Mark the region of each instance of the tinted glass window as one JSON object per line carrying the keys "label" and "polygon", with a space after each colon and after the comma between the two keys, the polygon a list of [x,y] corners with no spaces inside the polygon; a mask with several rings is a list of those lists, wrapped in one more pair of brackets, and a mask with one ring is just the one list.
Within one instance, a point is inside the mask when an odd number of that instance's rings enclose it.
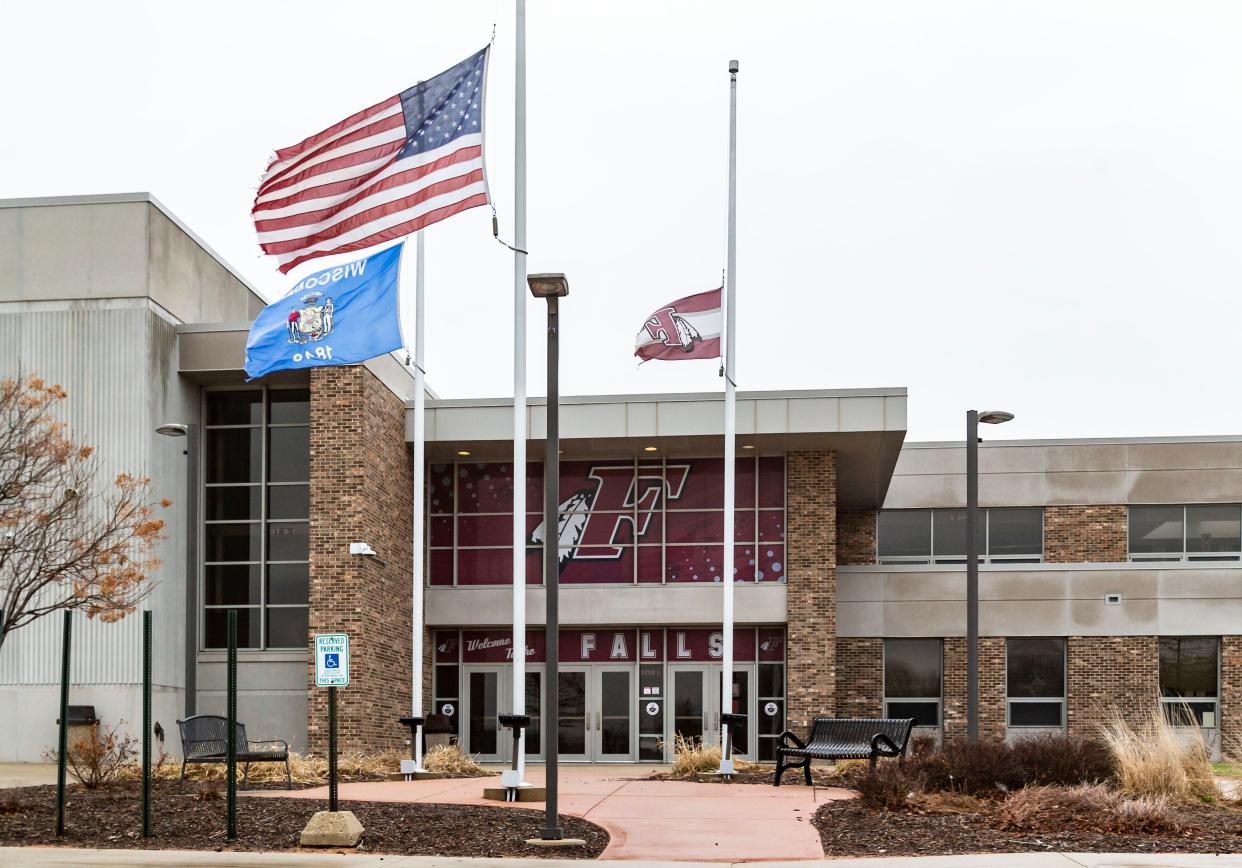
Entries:
{"label": "tinted glass window", "polygon": [[269,464],[269,482],[300,482],[309,480],[309,427],[290,427],[288,428],[273,428],[269,430],[270,441]]}
{"label": "tinted glass window", "polygon": [[277,648],[293,648],[306,646],[308,633],[308,609],[304,607],[276,607],[267,609],[267,646]]}
{"label": "tinted glass window", "polygon": [[881,511],[878,518],[877,533],[878,554],[880,558],[891,557],[929,557],[931,548],[931,512],[927,510],[896,510],[894,511]]}
{"label": "tinted glass window", "polygon": [[1191,553],[1220,552],[1242,552],[1242,527],[1239,522],[1242,517],[1242,511],[1236,504],[1225,506],[1186,506],[1186,550]]}
{"label": "tinted glass window", "polygon": [[305,561],[309,558],[308,535],[309,526],[307,522],[274,522],[268,524],[268,561]]}
{"label": "tinted glass window", "polygon": [[257,425],[262,423],[262,390],[257,390],[209,392],[206,398],[206,425]]}
{"label": "tinted glass window", "polygon": [[904,698],[920,697],[939,698],[941,693],[942,645],[939,639],[911,639],[907,640],[884,640],[884,662],[885,696]]}
{"label": "tinted glass window", "polygon": [[1012,698],[1040,697],[1063,698],[1065,694],[1065,647],[1063,639],[1008,639],[1006,643],[1007,649],[1007,674],[1008,696]]}
{"label": "tinted glass window", "polygon": [[205,529],[205,547],[204,560],[208,562],[219,561],[256,561],[261,559],[261,539],[259,531],[260,523],[252,524],[208,524]]}
{"label": "tinted glass window", "polygon": [[204,567],[204,601],[207,606],[220,605],[232,606],[241,605],[258,605],[261,601],[261,568],[257,565],[234,565],[209,565]]}
{"label": "tinted glass window", "polygon": [[205,467],[207,483],[259,482],[261,477],[262,457],[262,428],[247,429],[227,429],[207,430],[205,440]]}
{"label": "tinted glass window", "polygon": [[1194,637],[1190,638],[1162,637],[1160,641],[1160,687],[1162,695],[1168,697],[1216,697],[1218,693],[1217,675],[1218,671],[1217,659],[1218,641],[1215,637]]}
{"label": "tinted glass window", "polygon": [[939,703],[933,702],[898,702],[888,701],[886,705],[886,716],[892,718],[914,718],[915,726],[928,727],[936,727],[940,726],[939,715]]}
{"label": "tinted glass window", "polygon": [[205,517],[206,521],[227,520],[256,520],[260,518],[261,488],[256,486],[247,486],[208,487],[205,493]]}
{"label": "tinted glass window", "polygon": [[268,488],[269,506],[268,517],[274,519],[309,518],[309,485],[279,485]]}
{"label": "tinted glass window", "polygon": [[[239,608],[237,612],[237,647],[242,648],[260,648],[261,608]],[[205,646],[209,648],[227,648],[227,609],[208,609],[205,613]]]}
{"label": "tinted glass window", "polygon": [[1050,727],[1059,727],[1063,725],[1062,715],[1063,703],[1059,702],[1014,702],[1009,704],[1010,725],[1015,726]]}
{"label": "tinted glass window", "polygon": [[1183,508],[1179,506],[1130,506],[1129,511],[1129,549],[1131,553],[1139,554],[1160,553],[1181,553],[1183,549]]}
{"label": "tinted glass window", "polygon": [[987,510],[988,534],[988,555],[992,557],[1042,556],[1043,537],[1043,510],[1039,508],[995,508]]}
{"label": "tinted glass window", "polygon": [[273,604],[308,604],[309,564],[270,564],[268,568],[268,603]]}
{"label": "tinted glass window", "polygon": [[269,395],[269,424],[309,423],[309,389],[289,389],[287,390],[270,390]]}
{"label": "tinted glass window", "polygon": [[[933,511],[933,554],[935,558],[964,558],[966,551],[966,510],[950,509],[938,509]],[[983,538],[980,534],[979,546],[982,551]],[[982,513],[981,515],[980,532],[982,528]]]}

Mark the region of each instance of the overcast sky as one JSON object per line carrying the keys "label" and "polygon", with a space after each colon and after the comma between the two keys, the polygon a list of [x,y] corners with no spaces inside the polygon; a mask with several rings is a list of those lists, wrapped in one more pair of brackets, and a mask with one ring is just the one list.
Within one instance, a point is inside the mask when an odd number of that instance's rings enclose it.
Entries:
{"label": "overcast sky", "polygon": [[[719,285],[724,256],[729,60],[739,58],[738,378],[742,390],[907,386],[910,440],[961,439],[964,409],[996,406],[1018,415],[998,433],[1008,438],[1242,433],[1242,402],[1237,398],[1242,218],[1242,5],[1228,2],[737,2],[601,2],[529,0],[529,271],[566,271],[572,291],[563,308],[561,392],[568,394],[720,390],[713,361],[635,364],[632,339],[647,314],[664,302]],[[511,2],[385,2],[41,3],[1,0],[0,197],[151,191],[265,294],[276,295],[293,284],[259,253],[248,211],[270,152],[443,70],[496,37],[489,92],[488,172],[504,235],[512,234],[513,7]],[[478,208],[427,230],[429,382],[445,397],[512,395],[512,255],[491,239],[489,212]],[[528,304],[530,393],[544,393],[542,305]]]}

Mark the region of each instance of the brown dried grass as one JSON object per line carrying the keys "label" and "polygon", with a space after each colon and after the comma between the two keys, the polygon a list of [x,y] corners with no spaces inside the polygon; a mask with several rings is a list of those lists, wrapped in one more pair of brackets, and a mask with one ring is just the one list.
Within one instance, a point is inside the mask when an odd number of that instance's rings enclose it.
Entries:
{"label": "brown dried grass", "polygon": [[[383,780],[390,774],[399,770],[402,753],[394,750],[374,754],[346,753],[338,755],[338,780],[345,781]],[[327,783],[328,764],[326,757],[301,755],[290,751],[289,759],[290,775],[294,786],[312,786]],[[249,782],[258,784],[285,783],[285,767],[283,762],[251,763],[249,770]],[[186,766],[185,777],[186,781],[225,781],[227,767],[223,764],[192,764]],[[176,780],[180,777],[181,765],[176,759],[162,757],[152,770],[152,778],[159,780]],[[141,764],[130,764],[124,768],[120,776],[121,780],[138,780],[141,776]],[[238,763],[237,778],[240,782],[243,772],[243,764]]]}
{"label": "brown dried grass", "polygon": [[[722,754],[721,746],[704,745],[701,738],[686,739],[679,732],[675,735],[674,750],[674,760],[668,775],[673,778],[692,777],[705,774],[712,774],[719,770]],[[734,757],[734,770],[739,772],[756,771],[763,767],[759,764]]]}
{"label": "brown dried grass", "polygon": [[1085,784],[1075,787],[1028,786],[1009,795],[996,810],[996,824],[1006,831],[1037,832],[1054,831],[1071,827],[1114,834],[1182,834],[1188,827],[1178,816],[1168,795],[1127,796],[1102,784]]}
{"label": "brown dried grass", "polygon": [[456,744],[434,746],[423,755],[423,766],[427,771],[454,777],[476,777],[491,776],[495,774],[482,766],[472,757],[467,754]]}
{"label": "brown dried grass", "polygon": [[1198,727],[1175,727],[1167,721],[1163,708],[1158,706],[1144,723],[1135,728],[1117,714],[1101,729],[1102,739],[1113,755],[1119,789],[1130,796],[1163,798],[1180,802],[1215,801],[1221,798],[1214,779],[1208,748]]}

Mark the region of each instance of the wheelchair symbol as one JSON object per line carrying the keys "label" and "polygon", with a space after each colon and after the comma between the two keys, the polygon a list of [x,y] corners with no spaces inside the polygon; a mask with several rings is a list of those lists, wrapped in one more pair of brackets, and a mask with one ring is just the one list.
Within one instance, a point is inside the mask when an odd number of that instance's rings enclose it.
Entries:
{"label": "wheelchair symbol", "polygon": [[339,657],[339,653],[324,653],[324,669],[339,669],[340,665]]}

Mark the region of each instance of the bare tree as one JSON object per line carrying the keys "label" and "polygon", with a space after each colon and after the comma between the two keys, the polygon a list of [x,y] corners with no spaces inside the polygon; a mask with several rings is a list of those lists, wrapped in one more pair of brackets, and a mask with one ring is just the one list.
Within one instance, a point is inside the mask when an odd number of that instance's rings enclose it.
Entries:
{"label": "bare tree", "polygon": [[105,621],[116,621],[133,611],[150,588],[149,576],[160,563],[154,552],[165,522],[155,517],[155,504],[148,502],[149,479],[122,473],[111,480],[101,479],[99,463],[92,447],[72,442],[64,422],[57,420],[54,408],[68,396],[64,389],[35,377],[20,376],[0,382],[0,646],[13,631],[57,610],[74,609]]}

